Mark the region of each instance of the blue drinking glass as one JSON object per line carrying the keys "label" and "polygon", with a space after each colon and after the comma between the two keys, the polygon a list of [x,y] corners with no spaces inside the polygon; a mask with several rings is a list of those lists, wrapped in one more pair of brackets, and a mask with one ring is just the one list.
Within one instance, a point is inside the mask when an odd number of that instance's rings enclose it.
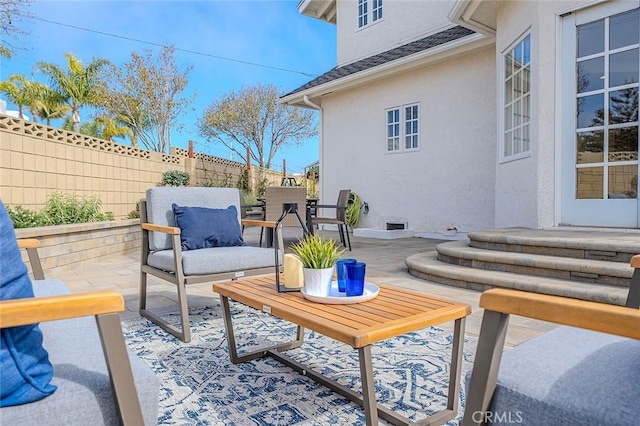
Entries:
{"label": "blue drinking glass", "polygon": [[366,264],[362,262],[357,262],[353,263],[349,263],[345,264],[346,269],[347,273],[346,288],[346,296],[359,296],[363,295],[364,291]]}
{"label": "blue drinking glass", "polygon": [[346,270],[345,265],[348,263],[355,263],[358,261],[355,259],[345,258],[347,259],[339,259],[336,263],[337,276],[338,284],[338,288],[339,292],[345,292],[346,284]]}

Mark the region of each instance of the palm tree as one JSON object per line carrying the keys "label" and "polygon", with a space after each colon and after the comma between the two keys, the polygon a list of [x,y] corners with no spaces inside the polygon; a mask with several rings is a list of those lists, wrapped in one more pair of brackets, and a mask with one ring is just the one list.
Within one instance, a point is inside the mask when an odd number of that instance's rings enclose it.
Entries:
{"label": "palm tree", "polygon": [[38,88],[37,84],[27,79],[25,76],[17,74],[13,74],[5,81],[0,82],[0,92],[5,94],[10,101],[17,105],[19,114],[19,118],[24,119],[25,117],[23,112],[25,106],[30,106],[37,97]]}
{"label": "palm tree", "polygon": [[56,119],[64,117],[69,112],[70,108],[65,102],[61,95],[47,86],[43,85],[43,87],[30,107],[31,111],[34,116],[46,121],[46,123],[49,127],[52,119]]}
{"label": "palm tree", "polygon": [[118,125],[117,121],[107,117],[102,116],[95,118],[95,122],[101,125],[100,139],[113,141],[113,137],[120,137],[129,136],[133,140],[132,130],[126,126],[122,126]]}
{"label": "palm tree", "polygon": [[73,131],[80,132],[80,115],[79,111],[82,106],[89,105],[95,105],[97,101],[97,96],[95,92],[95,88],[100,80],[100,70],[110,62],[106,60],[98,58],[93,59],[87,66],[84,66],[81,61],[71,53],[66,53],[67,63],[67,71],[54,64],[44,62],[40,62],[36,65],[38,69],[49,77],[53,88],[62,96],[71,109],[73,127]]}

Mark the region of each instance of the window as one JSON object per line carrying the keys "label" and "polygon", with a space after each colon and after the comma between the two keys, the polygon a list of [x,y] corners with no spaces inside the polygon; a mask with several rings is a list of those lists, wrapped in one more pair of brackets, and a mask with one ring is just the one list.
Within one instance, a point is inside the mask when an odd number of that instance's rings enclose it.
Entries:
{"label": "window", "polygon": [[388,153],[415,150],[419,148],[419,104],[412,104],[386,110],[387,139],[386,150]]}
{"label": "window", "polygon": [[504,54],[503,62],[505,79],[503,100],[504,112],[502,154],[502,160],[511,160],[527,156],[530,151],[530,104],[531,100],[530,75],[531,63],[530,56],[530,35],[526,35]]}
{"label": "window", "polygon": [[383,10],[382,6],[383,0],[358,0],[357,4],[358,28],[363,28],[369,24],[369,10],[371,10],[371,23],[374,23],[382,19],[383,15]]}

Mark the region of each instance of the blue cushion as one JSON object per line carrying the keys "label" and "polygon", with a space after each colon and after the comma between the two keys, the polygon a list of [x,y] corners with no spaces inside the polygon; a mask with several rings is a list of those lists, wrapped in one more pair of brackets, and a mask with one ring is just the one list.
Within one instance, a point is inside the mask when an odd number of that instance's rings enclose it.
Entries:
{"label": "blue cushion", "polygon": [[[37,324],[6,328],[1,329],[0,350],[0,407],[24,404],[42,399],[55,391],[56,387],[50,384],[53,374],[53,369],[46,351],[42,346],[43,336]],[[12,222],[2,202],[0,200],[0,300],[27,298],[34,296],[31,282],[28,276],[26,265],[22,261],[17,244]]]}
{"label": "blue cushion", "polygon": [[201,207],[181,207],[174,203],[172,209],[175,215],[176,222],[181,231],[181,246],[183,251],[201,249],[201,248],[224,247],[240,246],[244,245],[241,228],[238,219],[238,212],[235,206],[232,205],[225,209],[217,209]]}

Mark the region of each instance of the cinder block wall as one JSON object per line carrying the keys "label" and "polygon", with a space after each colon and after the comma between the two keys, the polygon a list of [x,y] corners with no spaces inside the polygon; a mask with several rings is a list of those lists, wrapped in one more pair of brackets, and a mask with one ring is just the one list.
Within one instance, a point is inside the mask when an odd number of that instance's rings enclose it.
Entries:
{"label": "cinder block wall", "polygon": [[[245,164],[196,153],[193,158],[189,158],[187,149],[172,149],[172,155],[138,149],[31,122],[0,114],[0,197],[6,205],[21,205],[29,209],[40,210],[53,192],[99,197],[103,204],[102,212],[111,211],[118,218],[123,218],[134,209],[136,202],[143,198],[146,189],[160,184],[163,173],[169,170],[184,170],[191,175],[191,185],[202,185],[206,184],[235,186],[245,169]],[[250,182],[254,185],[264,176],[273,184],[279,184],[281,176],[279,172],[251,167]]]}

